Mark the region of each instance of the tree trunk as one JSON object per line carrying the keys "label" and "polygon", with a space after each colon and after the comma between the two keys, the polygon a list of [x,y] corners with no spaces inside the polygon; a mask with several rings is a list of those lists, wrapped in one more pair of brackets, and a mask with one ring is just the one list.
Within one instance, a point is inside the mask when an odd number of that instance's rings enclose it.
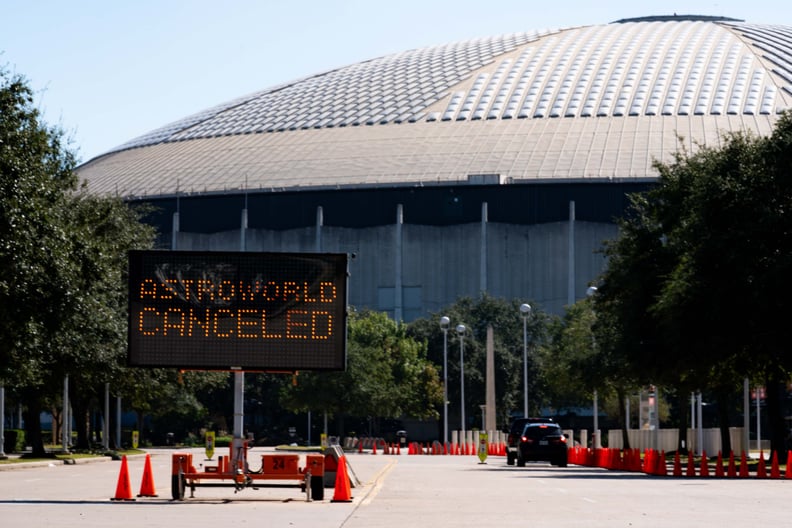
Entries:
{"label": "tree trunk", "polygon": [[[138,447],[143,444],[143,435],[144,417],[145,417],[144,413],[139,411],[135,411],[136,413],[136,429],[139,435],[138,442]],[[130,438],[130,447],[132,447],[132,443]]]}
{"label": "tree trunk", "polygon": [[629,419],[626,408],[626,394],[622,388],[617,388],[616,392],[617,392],[618,403],[622,432],[622,441],[623,449],[630,449],[630,444],[628,430],[628,423]]}
{"label": "tree trunk", "polygon": [[109,448],[114,450],[118,450],[122,447],[116,443],[116,436],[115,432],[117,428],[117,421],[118,419],[117,414],[111,407],[111,411],[109,416],[104,419],[109,420],[109,440],[108,444]]}
{"label": "tree trunk", "polygon": [[727,391],[718,389],[716,392],[716,397],[718,404],[718,421],[720,430],[722,451],[724,455],[728,456],[732,449],[730,433],[729,406],[730,405],[729,398]]}
{"label": "tree trunk", "polygon": [[53,406],[51,409],[52,418],[51,435],[51,444],[57,444],[62,436],[62,414],[61,410]]}
{"label": "tree trunk", "polygon": [[26,392],[24,399],[27,403],[26,409],[23,414],[25,424],[26,442],[32,449],[31,456],[38,458],[48,456],[44,447],[40,419],[42,408],[42,402],[38,392],[34,389]]}
{"label": "tree trunk", "polygon": [[77,434],[77,438],[75,448],[81,450],[88,450],[90,447],[89,437],[90,438],[89,428],[88,407],[87,400],[81,394],[83,391],[78,390],[76,378],[72,377],[69,389],[69,397],[73,412],[74,420]]}

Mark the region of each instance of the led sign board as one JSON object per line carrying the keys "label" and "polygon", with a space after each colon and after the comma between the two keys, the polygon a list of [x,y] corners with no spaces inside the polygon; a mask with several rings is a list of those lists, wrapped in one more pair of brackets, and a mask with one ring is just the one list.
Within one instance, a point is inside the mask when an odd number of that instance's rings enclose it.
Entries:
{"label": "led sign board", "polygon": [[346,364],[347,254],[162,251],[132,251],[129,255],[129,306],[128,361],[129,366],[210,369],[277,370],[344,370]]}

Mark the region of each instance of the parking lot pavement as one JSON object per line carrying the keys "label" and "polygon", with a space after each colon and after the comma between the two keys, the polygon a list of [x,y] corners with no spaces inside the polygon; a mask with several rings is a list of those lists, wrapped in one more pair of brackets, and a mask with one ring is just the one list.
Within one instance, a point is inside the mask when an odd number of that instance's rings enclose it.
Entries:
{"label": "parking lot pavement", "polygon": [[[529,463],[523,468],[506,465],[504,457],[492,457],[483,465],[473,456],[431,456],[347,454],[348,464],[361,483],[353,489],[351,502],[332,502],[334,489],[325,489],[325,500],[309,502],[299,488],[261,487],[236,491],[231,487],[197,487],[194,498],[176,502],[170,498],[171,456],[174,450],[151,450],[152,469],[158,497],[142,497],[133,502],[111,501],[119,476],[120,462],[41,466],[18,471],[0,471],[0,517],[4,526],[31,525],[90,528],[138,528],[142,526],[208,526],[232,522],[296,528],[415,528],[438,525],[524,527],[527,521],[524,512],[531,511],[531,526],[576,527],[736,526],[785,525],[792,481],[764,479],[684,478],[663,477],[577,466],[559,468],[543,463]],[[145,456],[128,459],[132,487],[136,493],[143,473]],[[268,449],[254,448],[248,456],[249,463],[257,460]],[[191,450],[195,463],[205,463],[203,450]]]}

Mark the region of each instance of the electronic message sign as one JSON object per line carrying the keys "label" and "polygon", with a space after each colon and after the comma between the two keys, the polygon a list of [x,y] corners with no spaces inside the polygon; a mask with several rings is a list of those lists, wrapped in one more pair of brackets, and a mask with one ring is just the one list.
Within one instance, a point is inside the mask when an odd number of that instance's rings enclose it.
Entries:
{"label": "electronic message sign", "polygon": [[128,364],[132,366],[196,369],[286,370],[344,370],[346,365],[347,254],[165,251],[132,251],[129,255],[129,307]]}

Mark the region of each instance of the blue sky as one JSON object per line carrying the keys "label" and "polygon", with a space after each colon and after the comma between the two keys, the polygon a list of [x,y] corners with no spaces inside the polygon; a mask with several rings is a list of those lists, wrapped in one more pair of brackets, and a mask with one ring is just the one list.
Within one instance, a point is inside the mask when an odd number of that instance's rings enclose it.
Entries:
{"label": "blue sky", "polygon": [[233,98],[322,71],[400,51],[485,36],[524,31],[605,23],[622,18],[675,13],[729,16],[750,22],[792,25],[792,11],[777,0],[737,1],[601,1],[533,2],[529,0],[403,0],[385,3],[374,0],[220,0],[136,0],[0,0],[0,66],[26,77],[48,124],[61,126],[72,140],[71,147],[83,162],[150,130]]}

